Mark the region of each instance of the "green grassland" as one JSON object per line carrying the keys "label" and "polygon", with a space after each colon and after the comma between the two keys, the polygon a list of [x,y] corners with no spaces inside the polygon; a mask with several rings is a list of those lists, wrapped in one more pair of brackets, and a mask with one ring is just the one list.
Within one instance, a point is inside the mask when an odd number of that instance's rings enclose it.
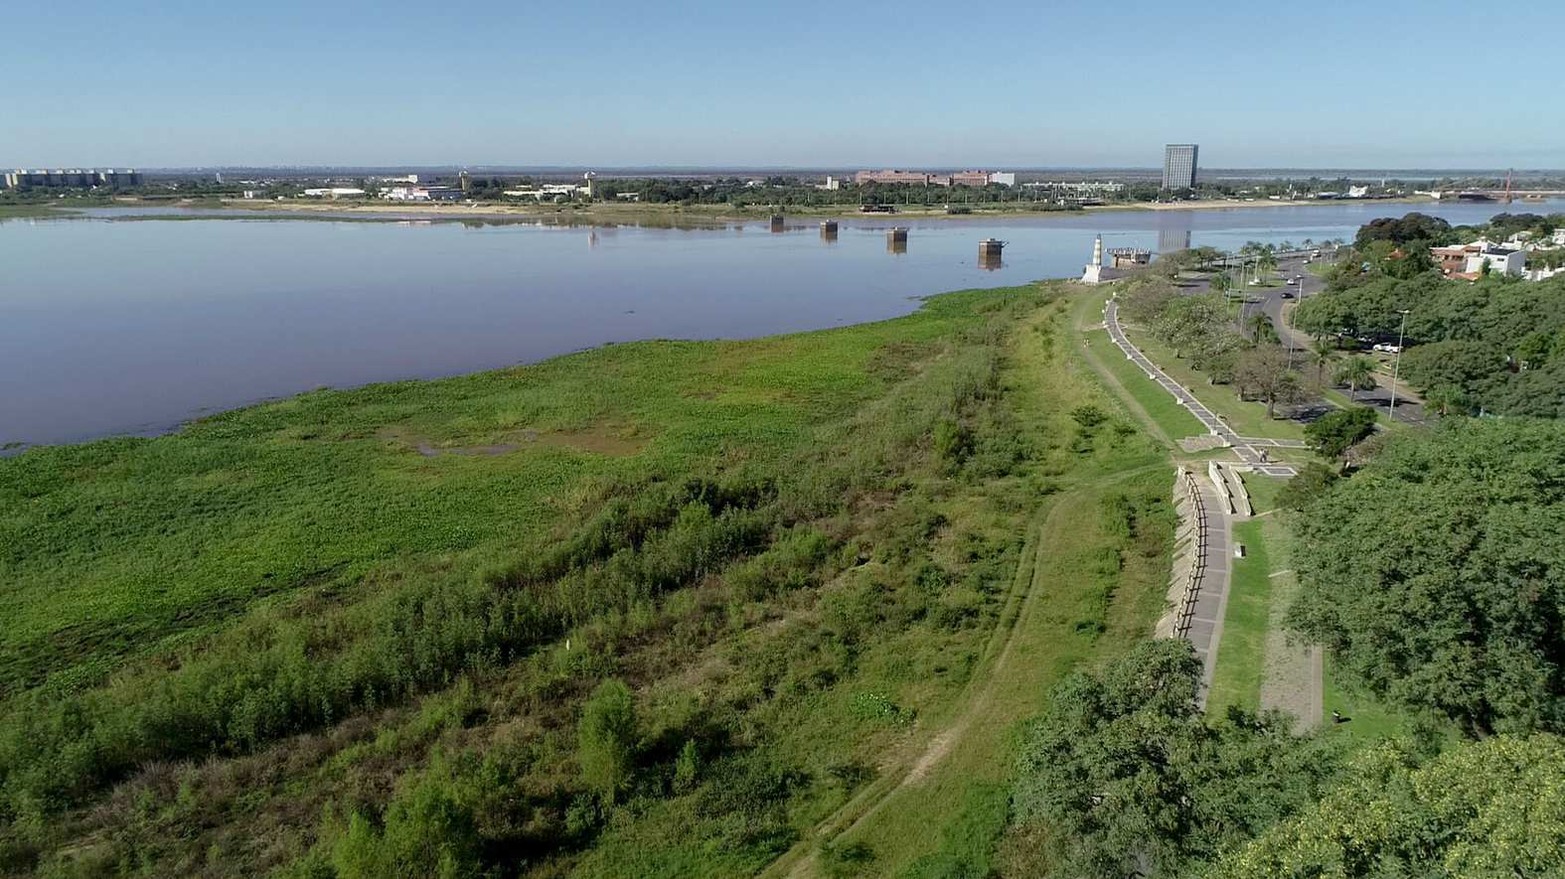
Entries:
{"label": "green grassland", "polygon": [[[527,875],[740,875],[783,860],[872,875],[975,867],[992,855],[1010,732],[1064,671],[1146,632],[1159,610],[1171,529],[1161,451],[1121,416],[1077,356],[1063,284],[936,296],[914,315],[880,323],[752,341],[622,344],[525,367],[445,380],[319,392],[208,418],[170,436],[31,450],[0,462],[0,574],[6,609],[0,644],[0,870],[57,875],[354,876],[476,872],[501,864]],[[587,694],[612,677],[634,693],[634,731],[611,782],[588,770],[576,723]],[[937,815],[922,783],[953,791],[962,809]]]}
{"label": "green grassland", "polygon": [[1136,328],[1127,327],[1126,334],[1137,347],[1172,378],[1189,389],[1215,413],[1222,417],[1240,436],[1289,439],[1303,439],[1303,426],[1293,421],[1268,417],[1263,403],[1240,399],[1233,387],[1212,385],[1204,374],[1176,356],[1169,347]]}
{"label": "green grassland", "polygon": [[1084,353],[1091,362],[1103,371],[1104,379],[1128,400],[1126,406],[1134,406],[1144,413],[1154,429],[1172,446],[1181,439],[1205,435],[1207,431],[1197,418],[1161,386],[1151,379],[1115,346],[1104,328],[1086,332],[1088,345]]}
{"label": "green grassland", "polygon": [[1234,559],[1221,641],[1208,700],[1208,711],[1219,715],[1231,705],[1254,711],[1258,710],[1265,658],[1265,644],[1272,601],[1272,564],[1263,535],[1265,520],[1250,520],[1233,525],[1233,540],[1246,548],[1246,557]]}

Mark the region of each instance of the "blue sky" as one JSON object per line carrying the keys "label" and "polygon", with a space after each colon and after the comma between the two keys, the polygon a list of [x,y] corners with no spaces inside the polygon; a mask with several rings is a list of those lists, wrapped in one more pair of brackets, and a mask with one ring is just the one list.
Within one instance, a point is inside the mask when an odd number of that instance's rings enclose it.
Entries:
{"label": "blue sky", "polygon": [[1206,167],[1565,167],[1565,117],[1558,112],[1562,77],[1546,44],[1565,27],[1565,3],[1533,3],[1504,14],[1446,0],[1103,2],[791,2],[456,0],[446,3],[92,0],[71,4],[15,4],[0,23],[0,76],[10,99],[0,113],[0,166],[169,166],[260,164],[683,166],[1153,166],[1165,142],[1199,141]]}

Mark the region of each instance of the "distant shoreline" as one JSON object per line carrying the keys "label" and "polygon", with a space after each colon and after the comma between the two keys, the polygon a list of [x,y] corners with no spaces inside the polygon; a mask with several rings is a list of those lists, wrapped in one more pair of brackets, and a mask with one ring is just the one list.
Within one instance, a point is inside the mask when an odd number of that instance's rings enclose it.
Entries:
{"label": "distant shoreline", "polygon": [[[0,216],[66,216],[84,208],[107,208],[126,211],[126,215],[157,219],[157,214],[136,214],[137,210],[184,209],[196,215],[209,210],[211,218],[284,217],[303,219],[355,219],[377,221],[493,219],[536,220],[585,225],[661,222],[696,225],[763,221],[772,214],[771,209],[738,210],[726,205],[619,204],[545,205],[398,202],[264,201],[236,199],[155,202],[127,199],[104,205],[40,207],[13,213],[0,206]],[[1038,218],[1077,216],[1095,212],[1161,212],[1277,208],[1321,207],[1339,204],[1433,204],[1437,201],[1422,196],[1389,199],[1287,200],[1253,200],[1231,199],[1183,202],[1094,205],[1072,210],[1037,210],[973,205],[966,213],[948,213],[944,207],[898,209],[895,213],[861,212],[849,206],[785,207],[777,211],[791,218],[894,221],[900,219],[967,221],[1017,217]]]}

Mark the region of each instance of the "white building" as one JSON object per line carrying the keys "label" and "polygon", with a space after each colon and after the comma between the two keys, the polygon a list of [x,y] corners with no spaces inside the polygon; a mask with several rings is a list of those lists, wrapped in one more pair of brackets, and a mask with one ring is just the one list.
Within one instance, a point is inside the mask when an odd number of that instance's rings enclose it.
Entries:
{"label": "white building", "polygon": [[579,194],[591,196],[592,192],[591,181],[586,185],[564,184],[545,184],[532,188],[526,188],[502,191],[504,196],[516,198],[533,198],[540,201],[547,199],[558,200],[566,200]]}
{"label": "white building", "polygon": [[392,187],[383,191],[381,197],[389,200],[402,201],[452,201],[459,200],[462,194],[459,188],[448,186],[409,185]]}
{"label": "white building", "polygon": [[[359,188],[341,187],[333,187],[331,188],[310,188],[303,191],[304,195],[310,197],[325,197],[333,199],[347,197],[361,197],[367,194],[365,190]],[[253,197],[247,194],[247,197]]]}
{"label": "white building", "polygon": [[988,182],[991,184],[997,184],[1012,187],[1016,186],[1016,174],[1013,172],[991,172],[988,176]]}
{"label": "white building", "polygon": [[1490,273],[1499,273],[1515,276],[1522,276],[1525,272],[1526,254],[1523,250],[1487,245],[1467,257],[1465,271],[1469,274],[1481,274],[1486,264]]}

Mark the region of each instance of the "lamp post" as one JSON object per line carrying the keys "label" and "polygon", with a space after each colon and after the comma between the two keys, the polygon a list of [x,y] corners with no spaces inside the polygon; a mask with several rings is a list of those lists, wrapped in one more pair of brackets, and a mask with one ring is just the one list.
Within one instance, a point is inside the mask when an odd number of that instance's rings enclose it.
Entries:
{"label": "lamp post", "polygon": [[1399,331],[1399,339],[1395,358],[1389,410],[1393,420],[1395,417],[1395,411],[1397,387],[1399,376],[1399,368],[1405,335],[1406,318],[1411,310],[1402,309],[1397,311],[1401,316],[1401,323]]}

